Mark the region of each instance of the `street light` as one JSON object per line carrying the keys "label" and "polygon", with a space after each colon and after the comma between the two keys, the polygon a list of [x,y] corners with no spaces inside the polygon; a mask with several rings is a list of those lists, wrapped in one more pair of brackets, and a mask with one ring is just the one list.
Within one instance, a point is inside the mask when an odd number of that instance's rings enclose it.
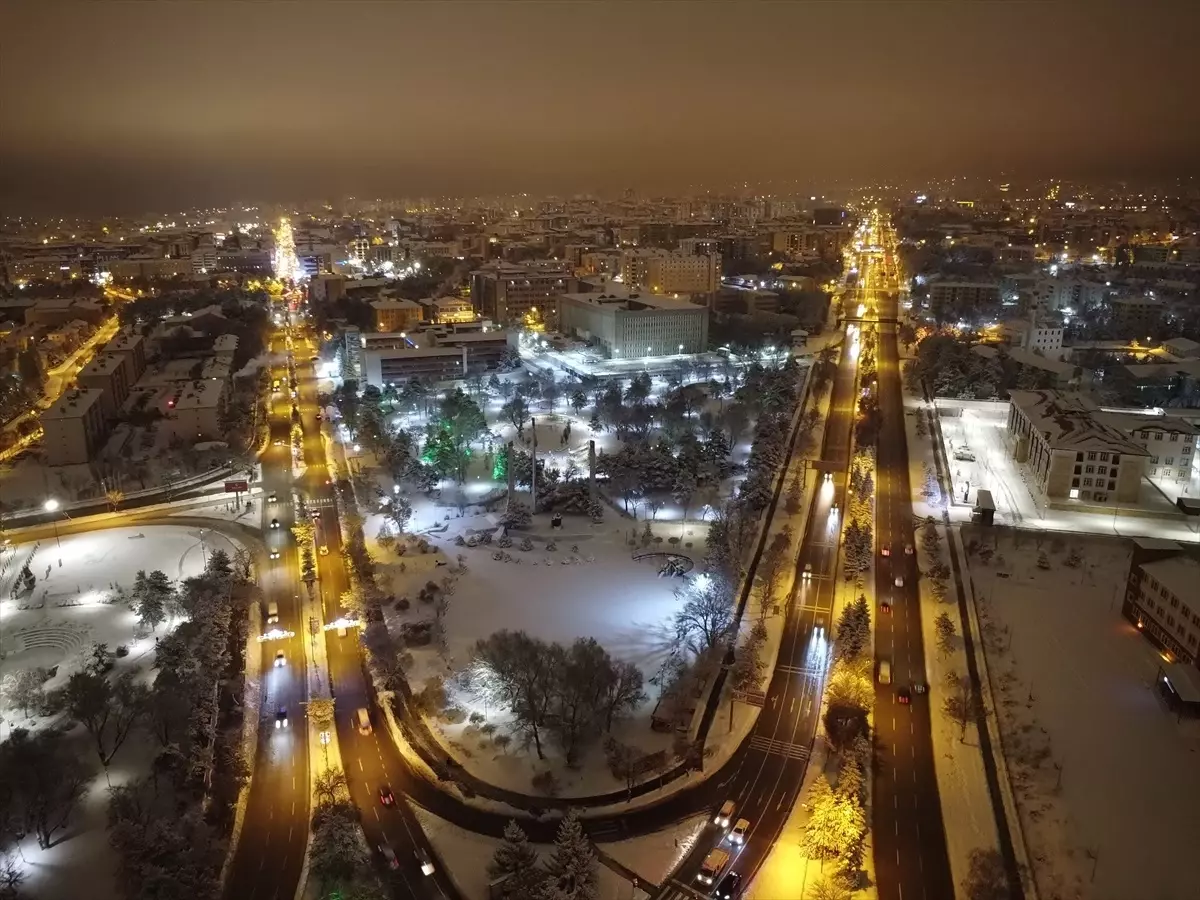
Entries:
{"label": "street light", "polygon": [[52,520],[56,541],[56,545],[59,554],[58,561],[58,566],[62,568],[61,547],[61,543],[57,527],[57,518],[53,514],[59,509],[60,505],[59,501],[54,498],[48,498],[44,504],[44,510],[52,515]]}

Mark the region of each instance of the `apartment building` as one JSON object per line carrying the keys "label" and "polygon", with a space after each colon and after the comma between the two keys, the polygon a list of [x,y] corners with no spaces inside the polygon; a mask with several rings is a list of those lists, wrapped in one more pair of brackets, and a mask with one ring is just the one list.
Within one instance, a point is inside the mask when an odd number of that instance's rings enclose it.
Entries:
{"label": "apartment building", "polygon": [[1000,302],[1000,285],[990,282],[952,281],[932,281],[929,286],[929,300],[930,308],[937,317],[965,314],[994,306]]}
{"label": "apartment building", "polygon": [[1174,416],[1149,414],[1138,411],[1106,411],[1099,412],[1098,418],[1118,428],[1143,447],[1149,455],[1146,461],[1146,476],[1157,478],[1179,480],[1190,478],[1195,464],[1197,443],[1200,438],[1200,429],[1184,419]]}
{"label": "apartment building", "polygon": [[1174,542],[1149,539],[1135,539],[1122,612],[1152,643],[1180,662],[1195,665],[1200,657],[1200,562],[1193,556],[1185,554],[1182,547]]}
{"label": "apartment building", "polygon": [[709,310],[686,299],[631,292],[619,285],[609,285],[605,292],[565,294],[560,300],[561,331],[592,342],[611,358],[630,359],[646,356],[663,356],[698,353],[707,349]]}
{"label": "apartment building", "polygon": [[1112,297],[1109,301],[1112,319],[1112,325],[1118,337],[1131,338],[1146,336],[1161,323],[1165,309],[1165,303],[1162,299],[1146,295]]}
{"label": "apartment building", "polygon": [[421,321],[423,314],[422,306],[414,301],[406,299],[380,299],[369,303],[375,312],[376,331],[385,333],[406,331],[414,327]]}
{"label": "apartment building", "polygon": [[105,346],[103,353],[127,356],[129,361],[129,384],[134,384],[144,374],[146,367],[146,361],[145,340],[142,335],[131,332],[121,332]]}
{"label": "apartment building", "polygon": [[502,325],[519,323],[534,308],[548,327],[554,327],[557,322],[559,297],[575,288],[575,279],[572,272],[565,267],[549,268],[498,262],[471,273],[471,299],[473,307],[480,316]]}
{"label": "apartment building", "polygon": [[1025,466],[1034,488],[1049,500],[1079,500],[1088,502],[1133,505],[1139,503],[1142,478],[1150,455],[1146,449],[1113,425],[1104,421],[1098,406],[1083,395],[1054,390],[1010,391],[1007,428],[1015,459]]}
{"label": "apartment building", "polygon": [[81,387],[102,391],[101,403],[106,419],[113,420],[128,396],[130,388],[134,381],[131,377],[132,363],[126,354],[101,353],[96,356],[78,373],[77,382]]}
{"label": "apartment building", "polygon": [[619,266],[622,283],[631,289],[641,289],[657,294],[672,294],[676,293],[705,294],[716,291],[720,283],[721,257],[717,254],[678,253],[659,249],[636,248],[621,252]]}
{"label": "apartment building", "polygon": [[220,379],[203,379],[178,384],[167,388],[161,395],[160,411],[166,416],[164,426],[167,434],[187,443],[206,440],[220,440],[223,432],[221,425],[227,383]]}
{"label": "apartment building", "polygon": [[423,320],[437,324],[472,323],[475,319],[475,311],[469,299],[455,297],[441,297],[439,298],[428,298],[418,301],[423,311]]}
{"label": "apartment building", "polygon": [[107,433],[104,408],[102,403],[103,391],[95,388],[78,388],[67,391],[49,408],[41,413],[41,419],[44,435],[42,442],[46,463],[51,466],[79,465],[88,463],[103,444]]}

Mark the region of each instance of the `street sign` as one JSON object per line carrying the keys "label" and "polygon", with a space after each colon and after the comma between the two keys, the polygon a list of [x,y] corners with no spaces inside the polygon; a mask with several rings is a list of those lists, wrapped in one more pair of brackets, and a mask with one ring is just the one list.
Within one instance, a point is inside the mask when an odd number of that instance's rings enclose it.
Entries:
{"label": "street sign", "polygon": [[248,492],[248,482],[244,480],[238,480],[236,481],[226,481],[224,488],[225,492],[236,492],[234,493]]}

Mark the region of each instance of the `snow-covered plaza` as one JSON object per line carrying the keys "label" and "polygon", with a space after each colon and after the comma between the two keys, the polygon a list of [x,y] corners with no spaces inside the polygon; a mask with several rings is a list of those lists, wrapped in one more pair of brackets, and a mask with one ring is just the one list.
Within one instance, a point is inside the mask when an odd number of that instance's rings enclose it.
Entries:
{"label": "snow-covered plaza", "polygon": [[1200,771],[1194,763],[1200,748],[1198,724],[1179,720],[1160,701],[1153,685],[1160,659],[1156,651],[1119,613],[1132,547],[1121,538],[1085,537],[966,527],[963,531],[993,693],[984,700],[998,711],[1005,756],[1015,792],[1034,875],[1042,898],[1121,900],[1138,897],[1184,900],[1197,894],[1191,854],[1200,841],[1200,822],[1189,799],[1200,796]]}
{"label": "snow-covered plaza", "polygon": [[[113,675],[129,671],[148,678],[154,663],[155,635],[140,627],[130,605],[118,596],[118,587],[128,591],[138,570],[162,570],[173,582],[201,573],[207,553],[219,548],[232,556],[236,546],[216,531],[176,526],[143,526],[65,535],[36,543],[5,546],[0,563],[0,678],[7,684],[19,672],[42,667],[54,673],[43,685],[48,691],[63,686],[97,642],[117,654]],[[121,895],[113,881],[115,860],[107,840],[107,786],[120,784],[147,771],[158,748],[153,741],[130,740],[118,750],[106,773],[100,770],[91,741],[78,727],[71,733],[81,759],[96,767],[96,774],[81,802],[51,848],[42,851],[32,836],[21,842],[20,854],[27,877],[21,891],[41,900],[107,900]],[[41,729],[57,720],[6,706],[1,711],[0,738],[7,739],[13,728]],[[36,580],[32,589],[13,594],[13,587],[26,564]],[[156,630],[159,638],[171,628],[170,621]]]}

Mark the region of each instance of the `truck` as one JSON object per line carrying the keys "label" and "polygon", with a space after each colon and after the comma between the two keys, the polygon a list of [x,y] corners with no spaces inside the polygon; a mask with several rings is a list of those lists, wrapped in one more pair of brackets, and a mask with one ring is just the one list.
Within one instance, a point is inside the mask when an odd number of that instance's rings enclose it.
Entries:
{"label": "truck", "polygon": [[726,851],[721,849],[714,849],[708,853],[695,879],[706,886],[712,886],[721,875],[728,864],[731,855]]}

